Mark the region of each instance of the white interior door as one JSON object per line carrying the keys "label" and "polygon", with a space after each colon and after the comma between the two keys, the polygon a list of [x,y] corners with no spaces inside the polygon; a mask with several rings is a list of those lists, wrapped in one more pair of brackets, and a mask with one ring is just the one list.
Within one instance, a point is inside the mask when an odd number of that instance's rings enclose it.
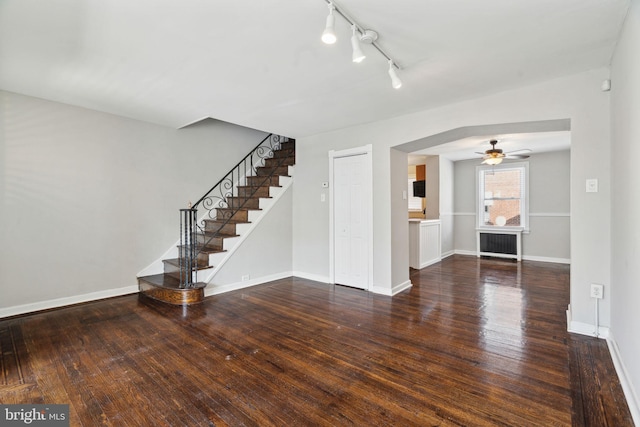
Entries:
{"label": "white interior door", "polygon": [[369,223],[371,204],[369,187],[371,178],[368,174],[368,153],[333,158],[333,205],[334,279],[335,283],[368,290],[370,265],[369,257],[370,249]]}

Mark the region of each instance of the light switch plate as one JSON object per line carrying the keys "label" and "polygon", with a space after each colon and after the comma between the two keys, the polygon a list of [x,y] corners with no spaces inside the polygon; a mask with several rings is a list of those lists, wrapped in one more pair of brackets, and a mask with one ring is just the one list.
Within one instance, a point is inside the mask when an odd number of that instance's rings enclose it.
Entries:
{"label": "light switch plate", "polygon": [[591,298],[603,299],[604,285],[600,284],[591,284],[590,293]]}
{"label": "light switch plate", "polygon": [[593,193],[597,193],[598,191],[598,180],[596,179],[587,179],[586,182],[586,192]]}

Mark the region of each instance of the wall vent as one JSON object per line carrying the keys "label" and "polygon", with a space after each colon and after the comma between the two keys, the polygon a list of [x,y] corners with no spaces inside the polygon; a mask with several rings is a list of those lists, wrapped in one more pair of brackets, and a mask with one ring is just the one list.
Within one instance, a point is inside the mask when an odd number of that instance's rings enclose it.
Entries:
{"label": "wall vent", "polygon": [[493,256],[505,258],[513,258],[519,260],[521,259],[521,231],[512,231],[508,232],[494,231],[483,231],[485,230],[477,232],[477,256]]}

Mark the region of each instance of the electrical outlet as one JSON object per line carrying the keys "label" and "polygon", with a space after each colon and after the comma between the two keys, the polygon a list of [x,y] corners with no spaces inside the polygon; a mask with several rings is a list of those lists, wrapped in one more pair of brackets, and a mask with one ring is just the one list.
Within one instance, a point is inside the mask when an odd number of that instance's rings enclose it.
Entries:
{"label": "electrical outlet", "polygon": [[250,279],[250,275],[243,275],[241,279],[243,280],[241,281],[248,281]]}
{"label": "electrical outlet", "polygon": [[603,297],[603,291],[604,285],[600,284],[591,284],[590,295],[593,298],[602,299]]}

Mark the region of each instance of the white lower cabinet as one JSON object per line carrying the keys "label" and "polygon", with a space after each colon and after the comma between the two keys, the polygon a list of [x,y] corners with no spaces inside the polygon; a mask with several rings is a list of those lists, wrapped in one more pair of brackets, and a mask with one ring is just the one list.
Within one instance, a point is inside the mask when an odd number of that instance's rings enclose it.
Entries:
{"label": "white lower cabinet", "polygon": [[420,269],[440,261],[441,259],[441,225],[440,220],[412,220],[409,220],[409,243],[410,247],[409,254],[410,267],[416,269]]}

